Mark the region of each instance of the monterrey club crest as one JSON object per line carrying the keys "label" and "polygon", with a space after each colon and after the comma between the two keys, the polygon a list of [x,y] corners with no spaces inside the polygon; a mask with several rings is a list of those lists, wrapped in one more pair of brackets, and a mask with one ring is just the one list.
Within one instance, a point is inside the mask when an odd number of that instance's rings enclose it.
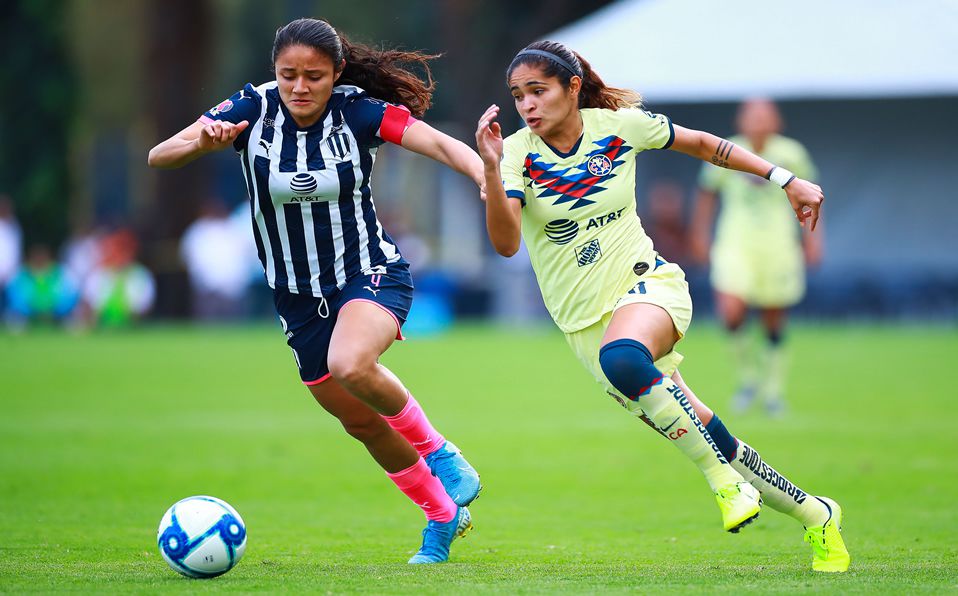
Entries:
{"label": "monterrey club crest", "polygon": [[587,163],[587,169],[592,175],[601,177],[606,175],[612,170],[612,162],[609,157],[603,154],[599,154],[591,156]]}

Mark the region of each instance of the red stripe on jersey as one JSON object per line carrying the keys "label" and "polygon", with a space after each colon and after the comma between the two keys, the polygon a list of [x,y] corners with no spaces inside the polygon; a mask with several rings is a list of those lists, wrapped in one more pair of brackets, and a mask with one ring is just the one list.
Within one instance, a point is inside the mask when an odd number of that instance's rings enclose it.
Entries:
{"label": "red stripe on jersey", "polygon": [[385,141],[400,145],[405,130],[417,120],[412,117],[409,111],[406,107],[387,104],[380,127],[379,136]]}

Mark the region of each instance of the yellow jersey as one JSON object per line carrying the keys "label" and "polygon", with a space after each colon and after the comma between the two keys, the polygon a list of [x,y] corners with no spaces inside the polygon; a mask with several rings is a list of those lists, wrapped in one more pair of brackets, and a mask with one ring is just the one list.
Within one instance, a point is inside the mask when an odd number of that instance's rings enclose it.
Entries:
{"label": "yellow jersey", "polygon": [[614,110],[604,109],[580,109],[583,131],[578,143],[566,154],[550,146],[526,127],[505,139],[501,169],[506,196],[522,200],[522,233],[546,306],[557,325],[566,333],[578,331],[600,320],[637,281],[639,276],[655,266],[656,257],[651,239],[646,235],[636,212],[635,185],[635,158],[643,150],[669,148],[674,138],[672,123],[667,117],[635,108]]}
{"label": "yellow jersey", "polygon": [[[757,251],[774,257],[783,251],[800,252],[800,227],[783,190],[773,183],[753,175],[704,163],[698,182],[702,188],[719,194],[721,205],[716,226],[715,244],[739,247],[747,251]],[[798,177],[813,182],[817,177],[816,170],[805,148],[795,140],[779,135],[774,135],[768,138],[761,152],[756,152],[744,136],[735,136],[728,139],[737,145],[756,154],[774,164],[792,171]]]}

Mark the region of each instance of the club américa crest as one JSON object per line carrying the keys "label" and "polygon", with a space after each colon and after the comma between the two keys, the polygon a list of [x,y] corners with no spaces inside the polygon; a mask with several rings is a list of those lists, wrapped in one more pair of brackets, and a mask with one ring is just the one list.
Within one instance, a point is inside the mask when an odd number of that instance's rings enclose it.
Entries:
{"label": "club am\u00e9rica crest", "polygon": [[601,177],[606,175],[612,170],[612,162],[609,157],[603,154],[598,154],[590,157],[587,163],[587,169],[592,175]]}

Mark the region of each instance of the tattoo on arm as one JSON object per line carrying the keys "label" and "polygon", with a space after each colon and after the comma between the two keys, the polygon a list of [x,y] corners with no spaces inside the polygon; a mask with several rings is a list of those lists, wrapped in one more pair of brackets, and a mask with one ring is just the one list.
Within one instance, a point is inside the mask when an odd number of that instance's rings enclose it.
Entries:
{"label": "tattoo on arm", "polygon": [[729,166],[729,161],[734,145],[734,144],[726,140],[721,140],[715,152],[711,158],[711,162],[719,167],[728,168]]}

